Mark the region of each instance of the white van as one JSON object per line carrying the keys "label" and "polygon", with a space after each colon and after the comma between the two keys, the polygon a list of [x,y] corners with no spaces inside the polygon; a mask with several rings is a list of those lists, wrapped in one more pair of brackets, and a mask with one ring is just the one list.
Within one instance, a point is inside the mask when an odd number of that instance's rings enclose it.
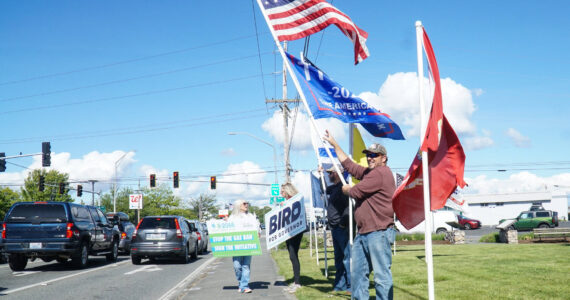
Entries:
{"label": "white van", "polygon": [[[446,223],[448,222],[452,223],[453,222],[457,223],[457,216],[454,212],[447,210],[432,211],[432,233],[443,234],[449,231],[453,231],[453,227]],[[416,226],[408,230],[398,221],[395,222],[396,227],[400,233],[425,233],[425,220]]]}

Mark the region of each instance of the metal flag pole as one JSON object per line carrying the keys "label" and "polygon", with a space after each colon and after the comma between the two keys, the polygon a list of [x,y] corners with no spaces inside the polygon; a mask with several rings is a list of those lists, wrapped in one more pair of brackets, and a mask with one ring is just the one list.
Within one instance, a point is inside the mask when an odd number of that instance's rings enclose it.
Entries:
{"label": "metal flag pole", "polygon": [[[423,188],[424,202],[425,228],[425,255],[427,267],[428,283],[428,298],[431,300],[435,299],[434,292],[433,258],[431,234],[432,229],[431,208],[430,194],[429,173],[428,156],[427,151],[422,151]],[[423,87],[423,27],[421,21],[416,21],[415,25],[416,27],[417,51],[418,73],[419,94],[421,129],[420,144],[422,146],[427,126],[426,113],[424,102]]]}
{"label": "metal flag pole", "polygon": [[[302,90],[298,80],[290,65],[289,60],[286,55],[281,44],[280,43],[275,32],[274,28],[271,26],[269,18],[266,13],[261,2],[261,0],[257,0],[258,5],[262,14],[271,33],[277,47],[280,53],[288,71],[300,96],[309,117],[311,124],[318,134],[322,132],[317,125],[315,121],[312,113],[309,107],[305,96]],[[332,160],[333,158],[332,154],[326,145],[324,140],[320,136],[319,139],[325,149],[326,153]],[[335,170],[339,176],[343,185],[347,184],[342,175],[339,168],[336,164],[333,164]]]}

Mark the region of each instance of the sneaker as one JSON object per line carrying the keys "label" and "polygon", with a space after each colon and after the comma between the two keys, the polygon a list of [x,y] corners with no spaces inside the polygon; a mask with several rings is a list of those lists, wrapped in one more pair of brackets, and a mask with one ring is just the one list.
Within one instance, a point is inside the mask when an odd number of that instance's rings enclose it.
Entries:
{"label": "sneaker", "polygon": [[245,288],[244,290],[243,288],[243,293],[250,293],[253,291],[249,288]]}
{"label": "sneaker", "polygon": [[238,288],[237,292],[238,290],[238,293],[242,293],[243,291],[243,290]]}

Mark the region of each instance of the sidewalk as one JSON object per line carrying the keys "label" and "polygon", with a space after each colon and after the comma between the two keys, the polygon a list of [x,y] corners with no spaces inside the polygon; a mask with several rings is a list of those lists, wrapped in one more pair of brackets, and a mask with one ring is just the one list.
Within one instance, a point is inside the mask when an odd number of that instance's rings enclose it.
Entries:
{"label": "sidewalk", "polygon": [[192,283],[192,287],[187,292],[182,299],[188,300],[193,299],[261,299],[288,300],[297,299],[294,295],[283,290],[287,285],[283,277],[278,274],[278,270],[276,265],[268,250],[266,250],[264,237],[263,234],[261,244],[263,251],[262,255],[252,257],[250,285],[249,285],[253,292],[249,294],[242,294],[238,293],[238,283],[235,276],[232,259],[231,257],[217,258],[204,270],[201,276]]}

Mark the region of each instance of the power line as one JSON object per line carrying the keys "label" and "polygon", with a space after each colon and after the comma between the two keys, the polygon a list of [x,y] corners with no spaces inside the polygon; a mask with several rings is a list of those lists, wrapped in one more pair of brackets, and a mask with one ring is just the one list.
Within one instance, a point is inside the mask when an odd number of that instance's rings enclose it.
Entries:
{"label": "power line", "polygon": [[119,100],[136,97],[145,96],[187,89],[198,87],[201,87],[226,83],[245,80],[258,77],[263,75],[256,74],[258,75],[253,75],[233,78],[229,79],[194,84],[185,86],[170,88],[166,89],[154,90],[138,93],[119,96],[107,97],[95,99],[77,101],[60,104],[46,105],[13,110],[9,111],[0,111],[0,114],[10,114],[31,111],[50,109],[79,105],[86,104],[103,102],[115,100]]}
{"label": "power line", "polygon": [[[150,78],[155,77],[177,73],[186,71],[196,69],[243,60],[258,56],[260,60],[262,55],[270,54],[273,52],[265,52],[252,55],[239,57],[198,65],[167,71],[142,75],[135,77],[127,78],[104,82],[89,85],[70,88],[51,91],[44,92],[30,95],[11,97],[11,98],[0,99],[0,102],[6,102],[30,98],[50,95],[74,91],[90,88],[98,87],[115,84],[127,82],[135,80]],[[261,74],[261,75],[263,79],[263,74]]]}
{"label": "power line", "polygon": [[4,82],[0,82],[0,86],[24,82],[43,79],[67,75],[82,72],[106,68],[114,66],[136,62],[171,55],[187,52],[193,50],[215,46],[249,38],[253,37],[253,35],[248,35],[226,40],[182,49],[147,56],[115,62],[107,64],[100,65],[87,67],[73,70],[48,74],[35,76],[22,79]]}

